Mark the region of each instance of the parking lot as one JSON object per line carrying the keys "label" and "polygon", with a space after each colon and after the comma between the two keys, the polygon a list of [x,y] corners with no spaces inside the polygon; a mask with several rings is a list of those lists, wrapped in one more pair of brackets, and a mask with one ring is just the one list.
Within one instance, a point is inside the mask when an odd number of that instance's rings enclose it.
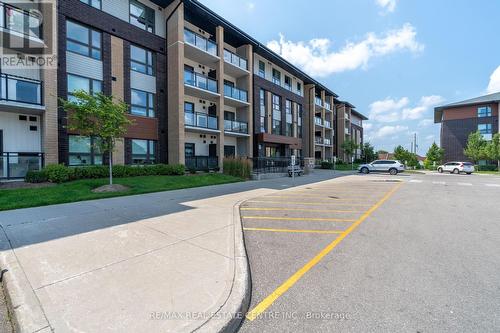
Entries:
{"label": "parking lot", "polygon": [[448,175],[444,174],[418,175],[403,174],[396,177],[370,174],[351,176],[289,190],[247,201],[240,207],[252,277],[252,297],[249,311],[241,328],[241,332],[252,332],[411,331],[493,331],[499,327],[500,293],[500,227],[497,222],[500,209],[495,203],[500,193],[500,178],[488,176]]}

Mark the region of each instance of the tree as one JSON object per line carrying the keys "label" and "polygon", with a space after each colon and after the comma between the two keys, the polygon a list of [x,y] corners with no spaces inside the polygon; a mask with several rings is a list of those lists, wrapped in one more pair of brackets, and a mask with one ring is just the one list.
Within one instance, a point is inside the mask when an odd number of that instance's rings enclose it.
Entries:
{"label": "tree", "polygon": [[361,148],[361,159],[366,163],[372,162],[378,158],[378,156],[375,152],[374,146],[373,146],[368,142],[367,142],[363,144]]}
{"label": "tree", "polygon": [[444,149],[441,148],[434,142],[430,147],[426,155],[426,163],[431,164],[441,164],[443,159],[444,153]]}
{"label": "tree", "polygon": [[112,153],[116,144],[116,140],[124,136],[128,127],[132,123],[127,117],[128,105],[121,101],[115,102],[112,96],[107,96],[101,93],[93,95],[81,90],[72,93],[76,100],[61,100],[63,109],[68,113],[68,128],[84,136],[94,137],[98,139],[97,144],[102,151],[108,153],[109,157],[109,184],[113,185],[112,170]]}
{"label": "tree", "polygon": [[487,154],[486,149],[487,143],[484,139],[482,135],[479,131],[474,132],[469,135],[466,148],[464,150],[464,154],[471,160],[476,164],[480,160],[487,158]]}
{"label": "tree", "polygon": [[493,137],[491,141],[487,143],[486,148],[486,154],[488,159],[497,161],[498,170],[500,173],[500,133],[496,133]]}
{"label": "tree", "polygon": [[359,147],[353,140],[345,140],[341,145],[341,147],[344,151],[345,154],[350,158]]}
{"label": "tree", "polygon": [[377,154],[388,154],[388,151],[384,150],[379,150],[378,149]]}
{"label": "tree", "polygon": [[394,157],[397,161],[398,160],[403,163],[407,160],[409,152],[400,145],[394,149]]}

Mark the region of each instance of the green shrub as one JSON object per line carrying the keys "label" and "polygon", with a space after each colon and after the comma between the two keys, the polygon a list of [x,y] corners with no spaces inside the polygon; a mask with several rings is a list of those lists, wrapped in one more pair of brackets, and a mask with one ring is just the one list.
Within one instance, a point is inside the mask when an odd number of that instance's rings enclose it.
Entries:
{"label": "green shrub", "polygon": [[498,170],[496,165],[492,165],[490,164],[488,165],[478,165],[476,166],[476,170],[481,171],[496,171]]}
{"label": "green shrub", "polygon": [[333,169],[333,165],[334,166],[332,162],[324,161],[322,161],[321,164],[321,169]]}
{"label": "green shrub", "polygon": [[227,158],[223,160],[223,173],[229,175],[245,179],[249,179],[251,174],[251,165],[250,160],[241,158]]}
{"label": "green shrub", "polygon": [[47,173],[44,171],[28,171],[28,172],[25,178],[25,181],[29,183],[40,183],[47,182],[48,180]]}
{"label": "green shrub", "polygon": [[52,182],[53,183],[61,183],[69,181],[71,177],[70,178],[72,171],[71,169],[61,164],[53,164],[45,167],[43,170],[46,173],[48,181]]}

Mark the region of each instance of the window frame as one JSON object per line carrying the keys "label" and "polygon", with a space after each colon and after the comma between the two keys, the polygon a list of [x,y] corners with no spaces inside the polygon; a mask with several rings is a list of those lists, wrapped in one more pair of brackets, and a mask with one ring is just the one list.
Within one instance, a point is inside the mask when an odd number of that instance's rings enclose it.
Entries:
{"label": "window frame", "polygon": [[[155,34],[156,16],[155,10],[144,4],[138,1],[134,0],[130,0],[129,3],[128,10],[129,8],[129,23],[136,27],[137,27],[145,31]],[[131,6],[134,5],[137,7],[142,7],[144,11],[145,15],[149,9],[153,14],[153,21],[148,21],[147,16],[146,14],[143,20],[144,20],[144,28],[133,23],[132,19],[133,17],[136,21],[141,23],[140,19],[142,17],[138,17],[133,14],[132,15]],[[147,29],[151,27],[151,30]]]}
{"label": "window frame", "polygon": [[[140,73],[151,76],[155,76],[155,72],[156,60],[155,53],[148,49],[132,44],[130,46],[130,68],[132,71]],[[140,61],[132,58],[132,48],[136,48],[141,50],[145,52],[145,62]],[[146,69],[145,73],[141,71],[133,68],[133,63],[135,63],[144,66]],[[151,65],[149,62],[151,56]],[[151,70],[151,73],[149,73],[149,70]]]}
{"label": "window frame", "polygon": [[[478,130],[482,135],[487,134],[492,134],[493,130],[493,127],[491,123],[485,123],[483,124],[478,124]],[[486,128],[484,130],[480,129],[481,126],[485,126]]]}
{"label": "window frame", "polygon": [[[72,20],[66,20],[66,51],[76,54],[84,56],[97,60],[102,60],[102,32],[91,28],[88,26]],[[88,44],[80,41],[69,36],[68,31],[68,25],[71,24],[87,29],[88,40]],[[76,44],[82,46],[86,47],[88,51],[87,54],[84,54],[68,48],[68,42]],[[99,45],[98,47],[93,44],[93,32],[98,33],[99,35]],[[99,57],[97,58],[93,56],[93,50],[99,51]]]}
{"label": "window frame", "polygon": [[[81,136],[83,135],[70,134],[68,137],[68,166],[84,166],[104,165],[104,152],[99,152],[99,150],[96,146],[96,141],[98,138],[94,136]],[[71,145],[69,143],[72,137],[89,138],[90,140],[90,152],[88,153],[74,152],[73,154],[70,150]],[[72,155],[85,155],[90,157],[90,164],[72,164],[70,163]],[[101,163],[96,165],[95,160],[97,156],[101,156]]]}
{"label": "window frame", "polygon": [[262,89],[260,89],[259,94],[259,115],[260,123],[259,125],[260,129],[260,133],[266,133],[267,131],[267,120],[266,122],[267,115],[266,94],[266,90]]}
{"label": "window frame", "polygon": [[[273,83],[281,86],[281,72],[278,70],[274,68],[272,70],[272,81]],[[277,76],[274,74],[278,74]]]}
{"label": "window frame", "polygon": [[[291,100],[287,99],[285,101],[285,136],[292,137],[294,137],[293,128],[293,103]],[[289,121],[290,118],[290,123]]]}
{"label": "window frame", "polygon": [[[143,139],[130,139],[130,161],[132,165],[138,165],[155,164],[157,160],[157,158],[156,154],[158,149],[157,148],[157,141],[155,140]],[[146,142],[146,154],[135,154],[136,155],[141,155],[139,156],[145,155],[144,162],[145,163],[136,163],[135,160],[142,160],[139,158],[134,158],[134,152],[133,149],[134,145],[134,141],[141,141]],[[153,148],[153,152],[151,152],[151,148]]]}
{"label": "window frame", "polygon": [[[102,10],[102,0],[81,0],[79,1],[93,8],[100,10]],[[93,3],[98,1],[99,7],[94,6]]]}
{"label": "window frame", "polygon": [[[287,75],[284,75],[284,88],[290,91],[292,91],[292,87],[293,83],[292,85],[293,82],[291,77]],[[287,78],[289,82],[287,85]]]}
{"label": "window frame", "polygon": [[[492,115],[492,110],[491,106],[482,106],[477,108],[477,116],[478,118],[482,118],[491,117]],[[487,112],[484,115],[482,112],[480,112],[484,110]]]}
{"label": "window frame", "polygon": [[[266,65],[264,61],[260,60],[259,59],[258,70],[258,75],[263,78],[267,77],[266,76]],[[263,65],[263,67],[260,66]]]}
{"label": "window frame", "polygon": [[[277,135],[282,135],[282,128],[281,101],[282,97],[278,95],[274,94],[272,94],[272,134]],[[276,115],[279,115],[279,119],[277,119]],[[278,102],[277,104],[275,101],[276,99]]]}
{"label": "window frame", "polygon": [[302,138],[303,122],[303,109],[302,104],[297,104],[297,136],[298,138]]}
{"label": "window frame", "polygon": [[[136,116],[151,118],[155,118],[156,116],[156,94],[150,92],[132,88],[130,90],[130,114]],[[132,95],[134,91],[137,92],[146,94],[146,105],[133,104],[132,101]],[[141,114],[133,113],[133,107],[146,110],[146,115]],[[150,99],[150,95],[152,95],[152,99]]]}
{"label": "window frame", "polygon": [[[103,93],[102,89],[103,87],[103,81],[71,73],[67,73],[66,78],[66,84],[67,100],[69,100],[70,96],[75,96],[72,94],[74,93],[69,91],[69,77],[71,76],[88,80],[88,84],[89,90],[86,92],[94,96],[98,93]],[[95,89],[95,83],[99,82],[101,90],[97,91]]]}

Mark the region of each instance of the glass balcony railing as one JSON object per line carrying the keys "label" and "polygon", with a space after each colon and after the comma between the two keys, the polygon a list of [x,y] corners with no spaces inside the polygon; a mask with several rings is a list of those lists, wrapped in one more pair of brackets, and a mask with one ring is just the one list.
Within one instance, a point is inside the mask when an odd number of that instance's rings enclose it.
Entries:
{"label": "glass balcony railing", "polygon": [[218,118],[214,116],[211,116],[205,113],[185,111],[185,126],[188,126],[201,128],[217,130],[218,128]]}
{"label": "glass balcony railing", "polygon": [[217,44],[214,42],[190,30],[186,29],[184,29],[184,39],[185,43],[187,43],[212,55],[217,56]]}
{"label": "glass balcony railing", "polygon": [[323,139],[320,137],[315,137],[315,143],[318,144],[323,144]]}
{"label": "glass balcony railing", "polygon": [[244,134],[248,134],[248,124],[247,122],[243,122],[230,120],[224,120],[224,130],[227,132],[240,133]]}
{"label": "glass balcony railing", "polygon": [[232,52],[225,49],[224,52],[224,58],[225,62],[233,64],[233,65],[245,70],[248,70],[248,64],[247,60],[239,56]]}
{"label": "glass balcony railing", "polygon": [[188,170],[204,171],[216,169],[218,168],[218,157],[216,156],[185,156],[185,165]]}
{"label": "glass balcony railing", "polygon": [[317,117],[315,117],[315,124],[318,125],[323,126],[323,123],[321,118]]}
{"label": "glass balcony railing", "polygon": [[315,104],[321,107],[323,107],[323,103],[321,98],[317,97],[315,97]]}
{"label": "glass balcony railing", "polygon": [[0,100],[37,105],[42,105],[42,82],[40,81],[22,77],[14,75],[1,73],[0,76]]}
{"label": "glass balcony railing", "polygon": [[42,17],[37,16],[26,11],[2,2],[0,2],[0,27],[15,32],[31,37],[42,39]]}
{"label": "glass balcony railing", "polygon": [[348,135],[350,134],[350,132],[349,128],[346,127],[345,130],[345,134]]}
{"label": "glass balcony railing", "polygon": [[0,179],[15,179],[24,178],[28,171],[37,171],[42,169],[43,163],[43,157],[44,157],[42,153],[32,153],[10,152],[0,153]]}
{"label": "glass balcony railing", "polygon": [[212,79],[208,77],[185,69],[184,74],[184,83],[187,85],[195,87],[212,92],[217,93],[217,80]]}
{"label": "glass balcony railing", "polygon": [[331,123],[330,121],[325,120],[324,125],[325,123],[325,127],[330,128],[332,128]]}
{"label": "glass balcony railing", "polygon": [[331,139],[327,138],[324,139],[324,144],[327,145],[331,145],[331,141],[332,143]]}
{"label": "glass balcony railing", "polygon": [[240,89],[237,88],[227,84],[225,84],[224,87],[224,95],[231,98],[245,102],[248,102],[248,93],[246,90]]}
{"label": "glass balcony railing", "polygon": [[329,102],[325,102],[325,108],[329,110],[333,110],[331,108],[331,104]]}

